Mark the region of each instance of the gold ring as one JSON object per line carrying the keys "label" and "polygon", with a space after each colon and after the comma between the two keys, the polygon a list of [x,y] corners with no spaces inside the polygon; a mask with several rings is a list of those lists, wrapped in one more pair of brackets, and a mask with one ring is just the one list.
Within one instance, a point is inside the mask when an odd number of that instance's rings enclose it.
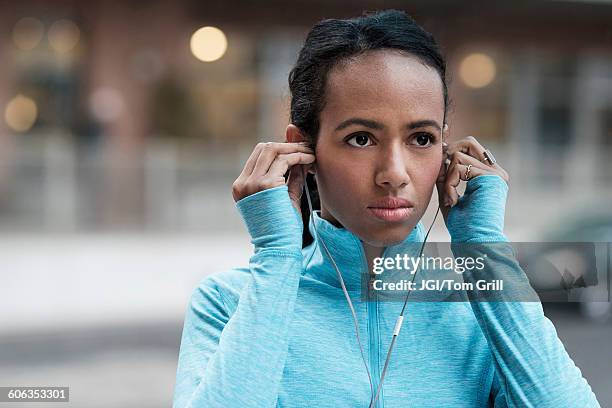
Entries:
{"label": "gold ring", "polygon": [[465,178],[466,182],[467,181],[471,179],[470,174],[471,169],[472,165],[470,164],[468,164],[467,167],[464,178]]}

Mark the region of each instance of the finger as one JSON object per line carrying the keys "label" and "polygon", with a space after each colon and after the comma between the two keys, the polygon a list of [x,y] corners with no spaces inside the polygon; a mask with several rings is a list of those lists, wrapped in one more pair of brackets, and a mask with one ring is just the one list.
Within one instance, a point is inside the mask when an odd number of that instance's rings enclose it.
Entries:
{"label": "finger", "polygon": [[447,167],[446,164],[447,157],[445,154],[442,158],[438,175],[436,180],[436,184],[443,183],[445,179]]}
{"label": "finger", "polygon": [[444,219],[446,220],[449,209],[446,199],[445,184],[447,171],[446,164],[446,155],[444,155],[441,163],[440,168],[436,182],[436,187],[438,194],[438,203],[443,215]]}
{"label": "finger", "polygon": [[282,177],[283,178],[288,169],[295,165],[302,164],[309,164],[315,162],[315,155],[301,152],[297,152],[297,153],[279,154],[269,168],[268,172],[265,175],[265,177],[272,178]]}
{"label": "finger", "polygon": [[258,176],[262,176],[268,173],[270,167],[276,158],[277,155],[297,152],[312,153],[312,149],[304,145],[297,143],[280,143],[268,142],[262,147],[259,155],[257,158],[255,166],[250,175]]}
{"label": "finger", "polygon": [[471,163],[473,167],[478,167],[484,170],[493,171],[490,167],[471,156],[465,153],[460,152],[456,152],[451,156],[449,156],[451,160],[449,166],[449,167],[453,166],[457,164],[462,164],[466,165]]}
{"label": "finger", "polygon": [[445,191],[451,199],[451,206],[454,206],[457,202],[459,198],[456,188],[459,185],[460,181],[468,181],[484,174],[492,174],[489,170],[478,167],[474,165],[470,166],[469,179],[466,175],[469,164],[456,163],[452,168],[449,168],[449,174],[447,174],[447,182]]}
{"label": "finger", "polygon": [[[497,174],[505,180],[509,178],[506,171],[499,165],[491,166],[477,160],[473,157],[461,152],[455,152],[452,158],[456,158],[456,163],[466,164],[471,164],[474,166],[471,168],[477,167],[484,170],[486,174]],[[453,163],[451,160],[451,166]]]}
{"label": "finger", "polygon": [[456,188],[459,184],[461,180],[461,177],[457,170],[457,166],[453,165],[448,167],[446,176],[444,184],[442,189],[444,193],[445,199],[444,203],[447,205],[453,206],[459,196],[456,190]]}
{"label": "finger", "polygon": [[303,192],[304,178],[307,170],[306,169],[308,165],[296,165],[289,170],[289,174],[287,183],[289,196],[293,204],[299,212],[301,211],[300,202]]}
{"label": "finger", "polygon": [[452,206],[455,204],[459,198],[456,188],[459,184],[461,180],[468,181],[465,177],[465,172],[467,168],[467,165],[472,165],[470,172],[470,179],[478,175],[492,172],[484,164],[473,157],[461,152],[455,152],[452,157],[450,164],[447,170],[447,177],[446,184],[444,188],[447,198],[447,204],[449,200]]}
{"label": "finger", "polygon": [[449,145],[448,150],[449,155],[453,155],[454,153],[459,152],[464,153],[476,158],[479,161],[488,165],[488,163],[485,159],[486,157],[484,154],[485,148],[479,143],[477,139],[472,136],[467,136],[467,137]]}
{"label": "finger", "polygon": [[258,143],[253,150],[250,155],[246,162],[244,167],[240,175],[240,177],[246,178],[251,175],[255,166],[258,157],[265,143]]}

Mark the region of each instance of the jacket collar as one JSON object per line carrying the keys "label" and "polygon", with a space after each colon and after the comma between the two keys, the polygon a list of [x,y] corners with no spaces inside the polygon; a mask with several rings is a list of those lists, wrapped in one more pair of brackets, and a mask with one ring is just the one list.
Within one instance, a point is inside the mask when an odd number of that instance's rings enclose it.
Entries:
{"label": "jacket collar", "polygon": [[[320,210],[314,210],[310,219],[308,227],[311,235],[314,239],[313,243],[304,249],[304,259],[305,275],[337,288],[342,288],[333,264],[320,241],[322,239],[341,273],[348,291],[358,291],[362,289],[362,285],[366,285],[369,273],[364,249],[361,240],[354,234],[345,228],[337,227],[320,216]],[[397,254],[409,253],[418,256],[419,245],[414,244],[423,241],[425,235],[423,226],[420,221],[407,237],[397,245],[386,247],[383,253],[382,257],[393,257]],[[316,223],[317,238],[314,228],[314,223]]]}

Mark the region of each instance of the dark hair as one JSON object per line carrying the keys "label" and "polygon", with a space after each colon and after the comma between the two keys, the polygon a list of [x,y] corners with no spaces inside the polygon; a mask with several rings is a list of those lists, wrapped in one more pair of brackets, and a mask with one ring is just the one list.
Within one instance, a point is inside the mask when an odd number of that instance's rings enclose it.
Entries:
{"label": "dark hair", "polygon": [[[319,118],[325,103],[325,90],[328,74],[334,66],[351,58],[371,50],[388,49],[403,51],[417,57],[425,64],[435,69],[442,79],[445,114],[448,107],[448,93],[446,79],[446,63],[434,38],[403,11],[395,10],[386,10],[373,13],[365,13],[360,17],[348,19],[326,19],[313,26],[307,36],[296,63],[289,75],[289,87],[291,94],[290,121],[301,130],[310,141],[311,147],[316,147],[320,124]],[[302,215],[304,224],[303,247],[309,244],[313,241],[308,230],[309,215],[306,197],[303,193],[301,203]],[[312,193],[313,209],[320,209],[319,197],[314,177],[310,173],[306,180]]]}

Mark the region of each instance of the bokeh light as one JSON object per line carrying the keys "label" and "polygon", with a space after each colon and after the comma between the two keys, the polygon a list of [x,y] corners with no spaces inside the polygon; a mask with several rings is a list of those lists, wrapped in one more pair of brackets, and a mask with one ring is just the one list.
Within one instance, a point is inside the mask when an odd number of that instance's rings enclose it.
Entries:
{"label": "bokeh light", "polygon": [[467,56],[461,62],[459,71],[460,77],[464,83],[466,85],[471,88],[481,88],[490,84],[494,79],[496,75],[496,65],[492,58],[485,54],[479,53],[475,53]]}
{"label": "bokeh light", "polygon": [[118,119],[123,113],[125,109],[125,102],[121,93],[116,89],[108,87],[102,87],[97,89],[90,95],[89,102],[89,108],[92,115],[99,121],[103,123],[109,123]]}
{"label": "bokeh light", "polygon": [[73,22],[66,19],[62,19],[53,23],[48,32],[48,41],[53,50],[60,53],[66,53],[71,51],[78,44],[80,37],[80,31],[77,25]]}
{"label": "bokeh light", "polygon": [[34,100],[23,95],[19,94],[9,101],[5,109],[5,113],[4,115],[6,123],[10,128],[18,132],[24,132],[30,129],[34,124],[36,120],[38,112],[37,106]]}
{"label": "bokeh light", "polygon": [[16,47],[21,50],[26,51],[34,49],[42,40],[44,33],[44,27],[41,21],[35,18],[30,17],[26,17],[19,20],[14,26],[12,34],[13,41]]}
{"label": "bokeh light", "polygon": [[210,26],[206,26],[195,31],[191,37],[190,46],[192,54],[198,59],[205,62],[211,62],[220,59],[226,52],[228,45],[227,39],[224,33],[218,28]]}

